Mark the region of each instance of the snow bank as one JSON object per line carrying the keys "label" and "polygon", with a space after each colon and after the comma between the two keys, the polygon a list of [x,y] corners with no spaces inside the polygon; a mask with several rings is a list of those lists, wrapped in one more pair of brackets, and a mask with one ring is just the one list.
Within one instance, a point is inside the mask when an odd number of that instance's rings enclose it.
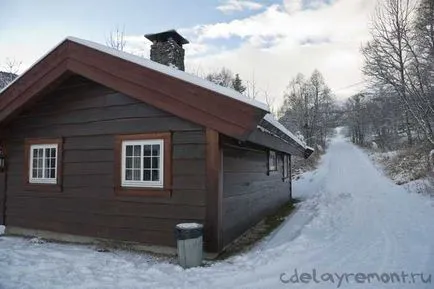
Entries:
{"label": "snow bank", "polygon": [[[143,254],[122,251],[98,252],[93,247],[47,243],[35,243],[23,238],[0,237],[0,289],[26,288],[65,288],[127,288],[190,289],[217,288],[222,289],[305,288],[338,289],[337,283],[283,284],[280,276],[291,276],[295,271],[304,272],[314,269],[322,273],[337,274],[348,273],[377,274],[397,272],[430,274],[434,266],[434,208],[423,195],[410,194],[402,187],[396,185],[375,167],[364,151],[338,137],[332,141],[318,169],[303,175],[293,186],[295,196],[303,200],[298,206],[296,212],[264,243],[250,251],[224,261],[210,262],[206,266],[184,270],[171,259],[162,259]],[[339,288],[406,289],[410,287],[421,289],[431,289],[433,284],[423,284],[419,279],[414,283],[392,283],[372,282],[368,284],[359,284],[352,282],[342,284]]]}

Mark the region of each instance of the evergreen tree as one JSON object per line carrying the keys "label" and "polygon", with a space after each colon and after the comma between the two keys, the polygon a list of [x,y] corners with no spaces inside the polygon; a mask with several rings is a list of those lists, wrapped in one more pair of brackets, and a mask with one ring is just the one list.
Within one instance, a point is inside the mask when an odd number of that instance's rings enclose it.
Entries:
{"label": "evergreen tree", "polygon": [[246,86],[243,85],[241,78],[240,79],[238,72],[236,75],[235,73],[235,77],[232,81],[232,85],[233,89],[239,92],[239,93],[243,93],[246,89]]}

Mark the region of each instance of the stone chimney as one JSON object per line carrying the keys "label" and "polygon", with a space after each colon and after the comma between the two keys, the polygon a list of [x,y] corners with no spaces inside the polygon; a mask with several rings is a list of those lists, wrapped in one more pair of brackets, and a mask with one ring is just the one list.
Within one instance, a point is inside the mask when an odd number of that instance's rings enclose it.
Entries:
{"label": "stone chimney", "polygon": [[170,30],[164,32],[153,34],[148,34],[144,36],[148,39],[153,42],[150,53],[150,58],[151,60],[171,67],[175,67],[180,70],[185,71],[184,61],[185,51],[182,47],[182,45],[190,43],[178,33],[174,30]]}

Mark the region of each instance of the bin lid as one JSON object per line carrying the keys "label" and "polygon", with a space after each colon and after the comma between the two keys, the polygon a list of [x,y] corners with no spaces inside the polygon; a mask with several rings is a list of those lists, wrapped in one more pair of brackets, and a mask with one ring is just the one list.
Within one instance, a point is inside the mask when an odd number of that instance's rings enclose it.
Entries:
{"label": "bin lid", "polygon": [[178,229],[199,229],[203,228],[203,225],[198,223],[179,223],[181,224],[177,224],[176,227]]}
{"label": "bin lid", "polygon": [[194,223],[181,223],[176,225],[175,234],[175,236],[177,240],[181,240],[194,239],[202,236],[203,234],[203,226],[202,224]]}

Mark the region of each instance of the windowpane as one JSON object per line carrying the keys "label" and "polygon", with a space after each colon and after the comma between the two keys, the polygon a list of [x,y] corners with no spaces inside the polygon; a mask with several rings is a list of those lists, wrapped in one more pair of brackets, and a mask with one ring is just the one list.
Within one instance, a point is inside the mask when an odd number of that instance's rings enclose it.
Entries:
{"label": "windowpane", "polygon": [[134,157],[133,160],[133,168],[138,169],[140,168],[140,158],[138,157]]}
{"label": "windowpane", "polygon": [[54,168],[52,168],[51,170],[50,168],[50,173],[49,177],[51,178],[55,178],[56,177],[55,172],[56,172]]}
{"label": "windowpane", "polygon": [[126,148],[126,156],[132,156],[133,146],[131,145],[127,145]]}
{"label": "windowpane", "polygon": [[144,157],[143,160],[143,168],[146,169],[151,169],[151,158],[149,157]]}
{"label": "windowpane", "polygon": [[42,172],[43,174],[42,167],[41,169],[37,169],[37,178],[42,178],[43,176]]}
{"label": "windowpane", "polygon": [[128,180],[132,180],[132,170],[130,169],[126,169],[125,172],[125,179]]}
{"label": "windowpane", "polygon": [[143,173],[143,181],[151,181],[151,170],[144,170]]}
{"label": "windowpane", "polygon": [[46,150],[45,148],[45,156],[46,158],[50,158],[51,154],[50,155],[51,149],[47,148]]}
{"label": "windowpane", "polygon": [[32,163],[33,168],[36,168],[37,166],[37,159],[35,158],[33,158]]}
{"label": "windowpane", "polygon": [[140,181],[140,170],[135,169],[133,172],[133,180],[138,181]]}
{"label": "windowpane", "polygon": [[42,177],[46,178],[50,178],[50,169],[49,168],[45,168],[44,172],[44,176]]}
{"label": "windowpane", "polygon": [[32,172],[32,178],[37,178],[37,169],[33,169]]}
{"label": "windowpane", "polygon": [[152,156],[159,156],[160,154],[160,145],[152,145]]}
{"label": "windowpane", "polygon": [[57,159],[53,158],[51,160],[51,168],[55,168],[56,164],[56,160]]}
{"label": "windowpane", "polygon": [[135,145],[134,148],[134,156],[140,156],[141,152],[141,146],[137,145]]}
{"label": "windowpane", "polygon": [[152,170],[152,181],[159,181],[159,170]]}
{"label": "windowpane", "polygon": [[132,158],[131,157],[127,157],[126,160],[126,168],[132,168]]}
{"label": "windowpane", "polygon": [[51,148],[51,157],[55,158],[56,156],[56,149],[55,148]]}
{"label": "windowpane", "polygon": [[146,156],[151,156],[151,150],[152,146],[150,145],[144,145],[143,148],[143,155]]}
{"label": "windowpane", "polygon": [[277,169],[277,161],[276,152],[274,151],[270,151],[269,154],[269,170],[272,171],[278,170]]}
{"label": "windowpane", "polygon": [[45,168],[50,168],[51,160],[52,159],[46,158],[45,161]]}
{"label": "windowpane", "polygon": [[159,167],[159,157],[153,157],[152,160],[152,168],[154,169],[158,169]]}

